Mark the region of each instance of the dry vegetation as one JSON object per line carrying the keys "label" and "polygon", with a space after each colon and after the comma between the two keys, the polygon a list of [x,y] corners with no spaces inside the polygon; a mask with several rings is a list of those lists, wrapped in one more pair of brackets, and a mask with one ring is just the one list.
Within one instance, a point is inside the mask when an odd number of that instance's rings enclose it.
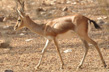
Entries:
{"label": "dry vegetation", "polygon": [[[59,17],[73,14],[78,13],[82,14],[98,22],[102,28],[102,30],[97,30],[94,28],[92,28],[90,33],[89,34],[91,38],[95,40],[98,44],[106,62],[107,66],[107,68],[106,69],[102,67],[102,64],[100,60],[97,52],[94,46],[90,45],[90,49],[83,66],[83,69],[77,70],[76,69],[84,53],[84,47],[82,43],[78,37],[76,36],[75,36],[71,39],[60,40],[60,42],[59,42],[61,49],[60,47],[61,52],[65,65],[65,69],[61,70],[60,67],[60,61],[57,53],[55,49],[55,47],[52,43],[47,50],[43,59],[43,61],[40,67],[42,69],[38,71],[33,70],[35,69],[34,68],[37,64],[41,54],[41,51],[45,43],[45,39],[42,37],[36,34],[30,32],[29,30],[25,31],[24,29],[17,32],[13,31],[13,27],[16,21],[17,15],[16,10],[15,10],[17,7],[16,2],[13,0],[0,0],[0,33],[1,31],[0,38],[0,72],[4,72],[6,70],[12,70],[15,72],[109,72],[109,31],[106,32],[104,27],[102,23],[108,22],[109,16],[109,4],[108,0],[62,0],[25,0],[25,11],[35,22],[42,23],[46,22],[48,20]],[[72,49],[72,52],[66,53],[63,52],[68,49]],[[4,17],[8,17],[8,18],[4,20],[3,21]],[[30,41],[24,41],[28,39],[30,39]],[[109,27],[106,26],[108,30]],[[105,5],[103,4],[102,3],[105,3]]]}

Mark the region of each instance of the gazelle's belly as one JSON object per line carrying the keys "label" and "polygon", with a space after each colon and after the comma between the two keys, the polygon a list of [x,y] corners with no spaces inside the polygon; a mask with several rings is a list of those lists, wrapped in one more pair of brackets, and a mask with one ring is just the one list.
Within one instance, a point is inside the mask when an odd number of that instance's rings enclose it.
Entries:
{"label": "gazelle's belly", "polygon": [[66,32],[58,35],[57,36],[56,38],[59,39],[67,39],[71,38],[77,34],[72,30],[70,30]]}

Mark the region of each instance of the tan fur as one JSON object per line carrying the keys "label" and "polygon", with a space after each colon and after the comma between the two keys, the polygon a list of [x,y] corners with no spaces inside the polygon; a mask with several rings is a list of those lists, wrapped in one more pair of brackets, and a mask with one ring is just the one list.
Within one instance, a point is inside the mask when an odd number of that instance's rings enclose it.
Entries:
{"label": "tan fur", "polygon": [[43,36],[47,38],[46,44],[45,45],[42,51],[42,54],[38,64],[36,67],[37,68],[39,67],[41,62],[46,49],[50,43],[51,41],[52,40],[53,40],[56,47],[57,53],[58,51],[59,57],[60,58],[62,65],[62,69],[64,64],[60,53],[57,39],[60,38],[64,38],[65,36],[70,37],[72,36],[72,38],[74,34],[75,36],[75,33],[78,35],[84,44],[85,46],[85,52],[83,57],[81,61],[79,67],[78,65],[79,69],[82,65],[87,54],[89,48],[88,43],[90,43],[94,45],[98,52],[100,56],[102,62],[104,66],[106,66],[105,62],[101,53],[96,42],[91,39],[88,35],[88,24],[89,18],[88,18],[84,16],[79,14],[74,14],[76,15],[62,17],[54,19],[50,21],[46,24],[38,24],[34,22],[30,19],[30,17],[19,11],[18,12],[20,16],[21,21],[20,22],[18,21],[15,26],[14,29],[17,30],[22,29],[20,28],[26,27],[32,31],[33,32]]}
{"label": "tan fur", "polygon": [[[81,34],[82,31],[83,32],[87,33],[88,25],[88,18],[85,17],[79,14],[75,14],[77,15],[63,17],[61,18],[55,19],[51,21],[46,24],[45,32],[47,32],[44,34],[54,36],[55,37],[59,34],[65,33],[66,32],[70,30],[72,30],[76,32],[76,33],[80,33]],[[81,30],[81,32],[79,31]]]}

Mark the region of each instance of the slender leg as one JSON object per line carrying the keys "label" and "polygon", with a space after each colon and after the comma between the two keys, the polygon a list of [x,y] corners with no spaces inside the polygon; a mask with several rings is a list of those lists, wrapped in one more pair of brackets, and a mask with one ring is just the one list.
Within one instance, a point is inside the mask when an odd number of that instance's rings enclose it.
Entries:
{"label": "slender leg", "polygon": [[86,56],[88,52],[89,47],[88,43],[84,40],[82,40],[82,41],[85,46],[85,52],[83,57],[78,67],[78,68],[82,68],[80,67],[82,66]]}
{"label": "slender leg", "polygon": [[42,51],[42,54],[38,63],[36,67],[34,68],[37,69],[38,69],[40,65],[44,54],[46,49],[50,43],[51,41],[52,40],[47,40],[45,45]]}
{"label": "slender leg", "polygon": [[62,64],[62,67],[61,68],[63,69],[64,62],[63,62],[60,52],[59,48],[58,43],[54,37],[54,40],[53,40],[55,44],[56,48],[57,51]]}
{"label": "slender leg", "polygon": [[86,41],[94,45],[99,54],[99,55],[104,66],[105,68],[106,66],[106,64],[104,60],[100,50],[96,42],[91,39],[88,37],[86,37]]}
{"label": "slender leg", "polygon": [[93,46],[95,46],[97,51],[98,51],[99,55],[104,66],[106,68],[107,65],[106,64],[104,60],[100,50],[97,44],[95,45]]}

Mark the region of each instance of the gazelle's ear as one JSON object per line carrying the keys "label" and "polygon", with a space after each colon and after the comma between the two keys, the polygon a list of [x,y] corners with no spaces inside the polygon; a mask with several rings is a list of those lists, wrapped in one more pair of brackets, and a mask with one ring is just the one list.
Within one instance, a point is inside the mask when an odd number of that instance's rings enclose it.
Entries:
{"label": "gazelle's ear", "polygon": [[24,16],[25,14],[19,10],[17,8],[17,11],[20,16],[20,17],[24,18]]}

